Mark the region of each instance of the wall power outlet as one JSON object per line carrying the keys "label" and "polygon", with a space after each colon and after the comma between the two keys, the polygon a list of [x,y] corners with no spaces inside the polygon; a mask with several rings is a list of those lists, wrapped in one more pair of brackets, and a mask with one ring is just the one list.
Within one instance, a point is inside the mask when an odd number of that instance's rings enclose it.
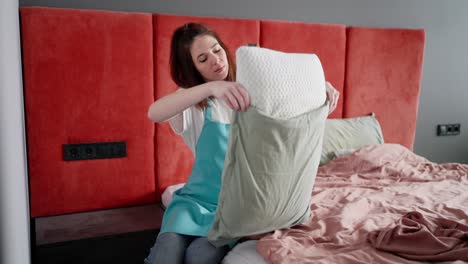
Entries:
{"label": "wall power outlet", "polygon": [[98,143],[92,143],[70,144],[63,144],[63,159],[66,161],[80,160],[93,159],[116,158],[126,157],[126,142],[100,142]]}
{"label": "wall power outlet", "polygon": [[437,125],[437,136],[444,136],[459,135],[460,133],[461,125],[458,123],[454,124],[441,124]]}

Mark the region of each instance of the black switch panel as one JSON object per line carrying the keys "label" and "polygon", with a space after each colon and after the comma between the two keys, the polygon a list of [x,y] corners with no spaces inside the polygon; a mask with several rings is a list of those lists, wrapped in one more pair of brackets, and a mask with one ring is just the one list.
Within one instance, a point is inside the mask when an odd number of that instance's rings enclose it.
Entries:
{"label": "black switch panel", "polygon": [[65,161],[80,160],[94,159],[115,158],[119,158],[126,157],[126,142],[100,142],[96,143],[92,143],[70,144],[63,144],[63,158]]}
{"label": "black switch panel", "polygon": [[437,126],[437,134],[438,136],[442,136],[459,135],[460,133],[461,125],[459,124],[440,124],[438,125]]}

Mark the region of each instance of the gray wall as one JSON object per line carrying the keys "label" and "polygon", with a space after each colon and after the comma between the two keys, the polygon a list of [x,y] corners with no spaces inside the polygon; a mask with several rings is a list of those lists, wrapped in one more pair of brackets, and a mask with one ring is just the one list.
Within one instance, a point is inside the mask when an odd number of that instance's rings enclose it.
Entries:
{"label": "gray wall", "polygon": [[[322,0],[315,1],[307,0],[209,0],[197,1],[175,0],[68,0],[20,0],[20,6],[37,5],[55,7],[132,11],[189,15],[230,17],[260,19],[270,19],[343,24],[359,26],[378,27],[422,28],[426,30],[426,47],[415,146],[415,152],[437,162],[455,162],[468,163],[468,88],[468,54],[463,47],[468,47],[468,0],[452,0],[448,1],[430,0]],[[436,124],[461,123],[461,134],[457,136],[436,137]]]}
{"label": "gray wall", "polygon": [[25,142],[24,119],[20,51],[20,42],[18,8],[18,0],[0,0],[0,7],[0,264],[9,264],[17,263],[26,264],[30,263],[30,242],[28,194]]}

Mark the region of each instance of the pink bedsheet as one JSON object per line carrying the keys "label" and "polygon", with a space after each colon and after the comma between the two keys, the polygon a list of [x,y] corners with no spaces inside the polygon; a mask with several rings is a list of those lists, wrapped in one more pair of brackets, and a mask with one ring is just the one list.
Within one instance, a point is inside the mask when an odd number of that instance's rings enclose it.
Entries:
{"label": "pink bedsheet", "polygon": [[[437,164],[415,154],[402,146],[394,144],[384,144],[365,147],[350,155],[339,158],[319,168],[311,200],[312,215],[308,223],[284,230],[278,230],[260,239],[257,244],[257,251],[270,263],[420,263],[388,252],[375,249],[368,241],[369,232],[395,227],[400,219],[409,212],[414,211],[431,218],[444,218],[466,225],[468,220],[468,165],[452,163]],[[466,263],[462,261],[438,263]]]}
{"label": "pink bedsheet", "polygon": [[368,239],[375,248],[394,253],[408,259],[416,260],[435,261],[452,261],[459,260],[468,261],[468,226],[452,220],[444,218],[433,218],[423,215],[419,212],[409,212],[399,220],[396,226],[375,231],[373,231],[369,234]]}

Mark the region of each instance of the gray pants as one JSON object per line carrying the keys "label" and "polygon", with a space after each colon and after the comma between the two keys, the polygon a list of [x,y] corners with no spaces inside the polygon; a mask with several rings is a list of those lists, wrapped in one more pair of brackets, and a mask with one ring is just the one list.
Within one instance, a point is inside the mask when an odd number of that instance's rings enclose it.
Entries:
{"label": "gray pants", "polygon": [[177,234],[177,233],[168,232],[159,235],[154,245],[151,250],[149,255],[145,260],[145,264],[181,264],[185,263],[189,264],[204,263],[202,264],[220,263],[229,250],[228,246],[221,247],[217,248],[210,243],[208,241],[206,237],[201,237]]}

